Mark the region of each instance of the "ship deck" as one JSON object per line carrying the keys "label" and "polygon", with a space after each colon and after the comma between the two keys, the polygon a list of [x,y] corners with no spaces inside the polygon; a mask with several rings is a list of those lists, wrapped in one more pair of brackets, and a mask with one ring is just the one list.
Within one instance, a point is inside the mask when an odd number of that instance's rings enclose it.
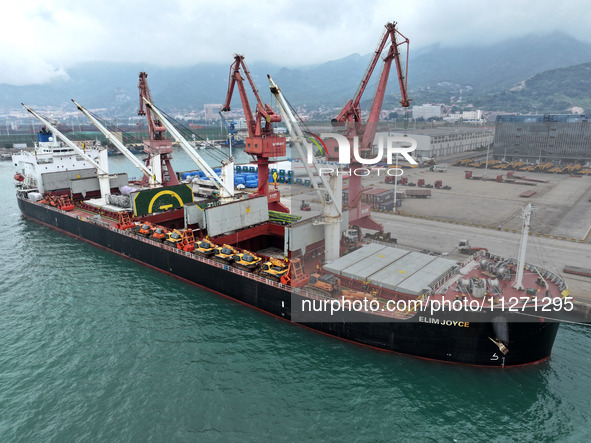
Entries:
{"label": "ship deck", "polygon": [[550,304],[554,299],[568,295],[568,289],[563,279],[556,274],[541,267],[530,264],[525,264],[522,282],[523,287],[519,289],[515,288],[516,261],[480,251],[459,263],[445,258],[374,243],[370,243],[324,266],[325,270],[339,277],[344,285],[353,289],[372,293],[376,298],[389,299],[419,300],[423,302],[447,302],[451,304],[457,300],[468,303],[474,301],[480,309],[498,307],[520,309],[533,305],[540,307]]}
{"label": "ship deck", "polygon": [[[351,300],[362,299],[375,300],[384,306],[390,300],[419,300],[424,303],[463,301],[467,302],[476,301],[481,309],[501,306],[518,309],[535,303],[538,307],[564,295],[567,288],[561,277],[547,270],[529,264],[524,268],[523,289],[519,290],[513,287],[516,266],[514,260],[498,257],[481,251],[459,263],[449,259],[370,242],[362,247],[324,266],[324,271],[340,276],[340,289],[338,296]],[[100,208],[79,205],[67,212],[54,207],[52,209],[86,222],[96,224],[161,248],[176,252],[216,267],[222,267],[228,271],[269,284],[306,297],[323,301],[334,299],[337,295],[325,295],[312,292],[306,288],[288,286],[226,263],[221,263],[139,235],[132,230],[118,229],[117,213]],[[410,307],[403,309],[383,309],[371,312],[376,315],[397,319],[410,319],[418,312]],[[318,270],[316,262],[303,264],[307,275]],[[38,202],[33,204],[47,206]]]}

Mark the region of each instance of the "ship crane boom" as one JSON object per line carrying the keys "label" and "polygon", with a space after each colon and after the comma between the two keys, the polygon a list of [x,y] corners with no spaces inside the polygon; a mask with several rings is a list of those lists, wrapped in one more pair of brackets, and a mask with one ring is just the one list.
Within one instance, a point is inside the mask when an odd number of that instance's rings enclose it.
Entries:
{"label": "ship crane boom", "polygon": [[118,138],[113,135],[106,127],[87,110],[82,106],[72,99],[72,101],[77,107],[99,130],[113,145],[145,175],[149,178],[151,185],[159,186],[161,183],[151,169],[146,167],[143,163],[120,142]]}
{"label": "ship crane boom", "polygon": [[[309,166],[307,153],[312,151],[312,147],[305,136],[296,117],[293,113],[290,106],[279,88],[270,76],[268,76],[271,92],[274,96],[284,117],[285,122],[309,178],[323,205],[325,230],[325,260],[330,261],[339,259],[339,244],[342,207],[342,175],[335,171],[331,172],[328,177],[322,173],[319,162],[314,158],[313,164]],[[317,176],[320,180],[323,187],[319,187],[316,181]]]}
{"label": "ship crane boom", "polygon": [[[327,180],[325,175],[320,172],[320,164],[315,160],[312,165],[316,173],[316,176],[308,162],[307,157],[307,152],[310,152],[313,148],[307,140],[298,122],[284,96],[279,88],[269,75],[270,88],[272,93],[276,99],[280,109],[285,117],[285,122],[288,128],[288,130],[297,149],[307,174],[311,181],[314,188],[323,202],[327,200],[324,192],[328,193],[331,202],[336,202],[335,196]],[[323,186],[322,190],[316,182],[315,177],[319,177]],[[339,216],[341,215],[341,210],[336,208]]]}
{"label": "ship crane boom", "polygon": [[220,192],[222,197],[234,197],[233,174],[233,159],[229,158],[227,162],[223,166],[223,171],[222,175],[226,180],[221,180],[215,172],[195,150],[191,145],[169,121],[164,117],[163,113],[144,97],[143,99],[147,108],[151,110],[159,119],[172,136],[178,141],[180,145],[190,157],[201,169],[212,182]]}

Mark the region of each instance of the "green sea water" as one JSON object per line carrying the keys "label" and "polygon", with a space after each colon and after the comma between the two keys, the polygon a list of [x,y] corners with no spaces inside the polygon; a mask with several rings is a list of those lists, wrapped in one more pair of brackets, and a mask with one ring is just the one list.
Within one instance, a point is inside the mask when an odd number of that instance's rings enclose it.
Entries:
{"label": "green sea water", "polygon": [[365,348],[292,325],[27,220],[20,215],[14,194],[11,162],[1,162],[0,167],[0,409],[0,442],[141,441],[588,441],[591,436],[591,328],[562,324],[550,360],[534,366],[501,370],[449,365]]}

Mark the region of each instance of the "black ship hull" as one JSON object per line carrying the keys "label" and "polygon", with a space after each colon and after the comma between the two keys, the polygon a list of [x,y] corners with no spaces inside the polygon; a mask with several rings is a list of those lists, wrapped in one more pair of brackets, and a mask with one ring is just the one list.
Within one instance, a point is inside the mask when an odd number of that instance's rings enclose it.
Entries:
{"label": "black ship hull", "polygon": [[[444,322],[429,316],[420,319],[384,321],[376,322],[374,315],[358,313],[355,322],[339,321],[328,321],[324,318],[312,319],[301,325],[329,335],[379,349],[447,362],[483,366],[507,367],[538,362],[549,357],[559,326],[558,322],[543,321],[529,322],[507,321],[505,344],[509,351],[506,355],[501,352],[499,346],[491,340],[496,337],[493,322],[488,320],[479,322],[471,321],[468,326],[458,326],[458,322]],[[83,220],[54,208],[29,201],[19,196],[18,202],[21,212],[27,217],[101,247],[167,273],[285,320],[292,322],[292,303],[298,303],[301,297],[292,294],[291,288],[222,264],[195,258],[193,254],[156,244],[129,233],[98,223]]]}

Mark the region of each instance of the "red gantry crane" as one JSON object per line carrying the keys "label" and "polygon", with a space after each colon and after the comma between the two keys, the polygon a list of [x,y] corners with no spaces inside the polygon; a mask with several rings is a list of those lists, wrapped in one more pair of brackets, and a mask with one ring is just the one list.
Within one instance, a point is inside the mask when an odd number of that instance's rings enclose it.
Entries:
{"label": "red gantry crane", "polygon": [[[221,111],[225,112],[229,111],[234,87],[238,87],[247,125],[248,133],[245,150],[246,153],[256,156],[258,168],[258,188],[256,196],[267,195],[269,209],[282,212],[288,213],[289,209],[280,202],[280,195],[278,191],[269,192],[269,159],[273,157],[281,157],[286,155],[286,142],[284,137],[273,133],[273,123],[281,122],[281,115],[275,113],[270,106],[262,102],[258,90],[244,61],[244,55],[235,54],[233,63],[230,68],[227,96]],[[248,81],[257,101],[255,114],[253,115],[248,99],[241,70]]]}
{"label": "red gantry crane", "polygon": [[[409,40],[396,29],[397,22],[385,24],[386,29],[378,45],[371,61],[353,99],[348,102],[333,122],[334,126],[346,126],[346,135],[352,150],[354,146],[353,140],[355,136],[359,137],[359,153],[362,158],[371,151],[376,132],[392,62],[395,60],[401,94],[400,104],[407,109],[410,105],[407,89],[408,55]],[[351,156],[349,187],[349,224],[375,230],[382,231],[384,227],[371,218],[369,205],[361,204],[361,174],[356,175],[355,171],[363,166],[356,161],[352,151]],[[384,65],[367,122],[363,124],[360,103],[364,92],[381,55],[389,41],[389,47],[388,52],[384,59]],[[327,159],[331,161],[338,161],[339,157],[337,145],[332,139],[326,143]],[[404,68],[402,65],[399,47],[406,44],[406,63]],[[396,40],[399,35],[402,41]]]}
{"label": "red gantry crane", "polygon": [[[150,139],[143,139],[144,145],[144,150],[149,156],[146,160],[146,166],[151,168],[164,186],[173,186],[179,184],[177,177],[172,167],[170,162],[172,150],[172,141],[166,138],[164,134],[166,130],[162,124],[152,113],[149,107],[145,106],[144,98],[153,103],[147,81],[147,72],[140,72],[138,88],[139,90],[139,108],[138,115],[143,116],[145,115],[147,119]],[[145,176],[143,180],[147,182]]]}

